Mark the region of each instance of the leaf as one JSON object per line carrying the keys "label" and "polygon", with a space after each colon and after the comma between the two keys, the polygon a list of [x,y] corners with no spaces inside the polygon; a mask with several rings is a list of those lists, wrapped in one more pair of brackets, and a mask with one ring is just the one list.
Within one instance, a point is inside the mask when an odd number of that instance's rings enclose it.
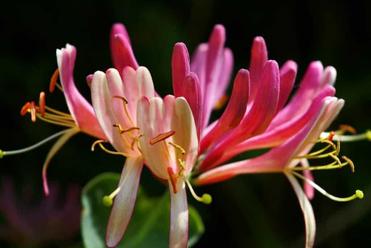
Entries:
{"label": "leaf", "polygon": [[[134,213],[123,239],[118,247],[132,248],[168,247],[170,206],[169,193],[166,191],[162,197],[148,197],[141,187],[139,190]],[[83,241],[86,248],[106,248],[104,240],[110,208],[103,205],[102,198],[106,195],[110,194],[117,186],[119,179],[119,174],[109,173],[104,173],[91,180],[85,187],[82,194],[82,201],[83,209],[81,222]],[[204,226],[201,218],[196,209],[190,206],[189,209],[190,221],[189,246],[194,245],[199,239],[204,231]]]}

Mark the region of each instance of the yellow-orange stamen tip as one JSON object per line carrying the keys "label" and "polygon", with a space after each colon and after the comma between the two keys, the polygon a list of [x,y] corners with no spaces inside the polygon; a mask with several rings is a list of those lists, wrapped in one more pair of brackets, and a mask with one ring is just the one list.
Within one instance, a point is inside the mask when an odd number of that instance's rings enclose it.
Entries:
{"label": "yellow-orange stamen tip", "polygon": [[328,140],[332,142],[335,135],[335,132],[331,131],[328,136]]}
{"label": "yellow-orange stamen tip", "polygon": [[59,69],[57,68],[53,73],[50,80],[49,87],[49,91],[50,93],[54,92],[55,88],[57,84],[57,82],[59,75]]}
{"label": "yellow-orange stamen tip", "polygon": [[40,92],[39,99],[39,109],[40,113],[44,118],[45,114],[45,109],[46,103],[45,96],[45,92]]}
{"label": "yellow-orange stamen tip", "polygon": [[355,171],[355,166],[352,160],[345,156],[342,156],[342,159],[344,159],[350,167],[352,172],[354,173]]}
{"label": "yellow-orange stamen tip", "polygon": [[218,99],[215,104],[214,107],[215,110],[220,110],[226,103],[228,99],[228,96],[226,95],[224,95]]}
{"label": "yellow-orange stamen tip", "polygon": [[115,98],[120,99],[126,104],[128,104],[128,101],[125,97],[121,96],[112,96]]}
{"label": "yellow-orange stamen tip", "polygon": [[31,103],[30,102],[26,102],[22,107],[20,112],[21,116],[23,116],[27,114],[31,106]]}
{"label": "yellow-orange stamen tip", "polygon": [[170,131],[163,133],[160,134],[153,138],[149,141],[150,145],[153,145],[159,142],[163,141],[168,138],[174,135],[175,133],[175,131],[171,130]]}
{"label": "yellow-orange stamen tip", "polygon": [[339,126],[339,130],[344,132],[348,132],[352,134],[356,134],[357,132],[355,128],[349,125],[345,124],[342,124]]}
{"label": "yellow-orange stamen tip", "polygon": [[30,109],[31,118],[32,122],[36,122],[36,116],[37,118],[36,113],[36,107],[34,102],[31,102],[30,108],[29,111]]}

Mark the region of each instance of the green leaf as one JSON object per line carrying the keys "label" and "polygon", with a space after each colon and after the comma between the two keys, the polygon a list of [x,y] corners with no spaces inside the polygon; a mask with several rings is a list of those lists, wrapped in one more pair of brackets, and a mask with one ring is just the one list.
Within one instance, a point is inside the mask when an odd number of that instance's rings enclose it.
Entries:
{"label": "green leaf", "polygon": [[[140,187],[138,194],[134,213],[123,239],[119,246],[127,248],[136,247],[134,248],[164,247],[168,247],[170,204],[169,193],[166,191],[162,197],[148,197]],[[85,187],[82,194],[82,200],[83,208],[81,224],[83,240],[85,247],[90,248],[105,248],[105,231],[110,211],[110,208],[103,205],[102,200],[104,196],[110,194],[117,186],[120,176],[119,174],[109,173],[104,173],[91,180]],[[201,218],[196,209],[190,206],[189,211],[190,219],[189,246],[194,245],[199,239],[204,231],[204,226]]]}

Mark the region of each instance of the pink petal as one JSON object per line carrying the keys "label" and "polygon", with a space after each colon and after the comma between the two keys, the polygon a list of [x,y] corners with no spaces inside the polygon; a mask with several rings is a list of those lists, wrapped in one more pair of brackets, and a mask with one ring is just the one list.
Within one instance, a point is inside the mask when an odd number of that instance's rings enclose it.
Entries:
{"label": "pink petal", "polygon": [[137,194],[140,177],[143,166],[142,158],[138,157],[134,158],[127,157],[121,176],[119,184],[120,191],[115,198],[108,222],[106,233],[106,245],[109,247],[116,247],[122,238],[126,230],[130,220],[133,212]]}
{"label": "pink petal", "polygon": [[189,74],[190,70],[189,54],[186,45],[183,43],[176,43],[173,50],[172,59],[172,73],[173,91],[175,96],[185,96],[185,93],[187,93],[184,89],[183,83],[186,76]]}
{"label": "pink petal", "polygon": [[322,106],[323,99],[328,96],[333,96],[335,92],[334,88],[331,86],[327,86],[329,87],[324,88],[320,94],[314,99],[310,108],[306,112],[301,115],[293,117],[292,119],[280,125],[268,130],[260,135],[255,136],[235,146],[226,153],[223,159],[225,161],[240,153],[248,151],[248,150],[266,148],[271,147],[279,145],[283,142],[289,138],[293,136],[306,125],[309,120],[321,110]]}
{"label": "pink petal", "polygon": [[276,112],[279,94],[279,75],[278,66],[275,61],[268,61],[264,69],[260,88],[256,95],[256,98],[250,110],[241,121],[239,125],[228,134],[224,136],[218,145],[211,151],[207,155],[200,167],[201,170],[209,169],[215,166],[217,161],[223,156],[223,153],[230,149],[233,149],[233,146],[250,137],[255,134],[258,134],[264,131],[274,116]]}
{"label": "pink petal", "polygon": [[73,136],[79,132],[79,130],[75,128],[71,128],[56,141],[48,153],[42,168],[42,173],[43,187],[45,195],[48,196],[49,194],[49,189],[47,175],[47,171],[51,160],[57,153],[66,142]]}
{"label": "pink petal", "polygon": [[288,98],[289,97],[295,82],[295,79],[297,71],[297,66],[295,62],[293,61],[287,61],[282,67],[280,71],[280,93],[279,100],[277,108],[278,112],[284,106]]}
{"label": "pink petal", "polygon": [[225,48],[224,51],[224,55],[222,68],[220,69],[220,73],[217,87],[215,89],[215,99],[218,100],[226,94],[226,91],[228,87],[228,83],[230,82],[231,76],[233,69],[233,60],[234,62],[233,55],[231,49]]}
{"label": "pink petal", "polygon": [[204,43],[198,46],[195,52],[192,57],[191,64],[191,71],[195,73],[198,77],[200,81],[200,87],[202,94],[205,94],[205,81],[206,75],[205,77],[206,58],[208,49],[208,45]]}
{"label": "pink petal", "polygon": [[173,192],[173,188],[170,182],[169,183],[171,203],[170,224],[169,247],[172,248],[188,248],[188,210],[187,197],[184,180],[180,180],[177,184],[177,193]]}
{"label": "pink petal", "polygon": [[310,64],[303,78],[298,90],[291,100],[283,110],[279,112],[273,121],[271,125],[279,125],[285,122],[290,119],[294,116],[299,114],[305,112],[310,105],[313,99],[321,88],[321,80],[323,72],[323,66],[319,61],[315,61]]}
{"label": "pink petal", "polygon": [[214,127],[202,140],[201,143],[200,153],[202,153],[209,147],[211,143],[219,138],[228,131],[238,125],[240,121],[243,117],[245,113],[248,100],[249,92],[249,85],[250,81],[249,77],[249,73],[246,69],[241,69],[238,73],[234,82],[234,86],[230,100],[223,114],[220,118],[218,122]]}
{"label": "pink petal", "polygon": [[92,107],[87,101],[80,93],[76,87],[74,82],[73,75],[74,67],[76,56],[76,48],[68,44],[67,43],[66,48],[62,48],[61,50],[57,49],[57,60],[60,73],[60,78],[63,90],[68,107],[71,114],[80,129],[84,132],[90,135],[100,138],[104,138],[104,136],[97,121]]}
{"label": "pink petal", "polygon": [[263,38],[259,36],[254,39],[252,46],[251,53],[250,65],[249,70],[251,75],[250,76],[252,84],[251,90],[251,94],[252,98],[255,98],[255,95],[259,87],[257,83],[260,79],[262,75],[264,68],[266,62],[267,62],[268,58],[268,54],[266,44]]}
{"label": "pink petal", "polygon": [[97,71],[94,75],[91,87],[92,101],[96,115],[100,125],[106,136],[109,142],[113,145],[116,150],[126,154],[127,155],[136,155],[134,151],[130,149],[130,142],[126,136],[120,134],[120,130],[112,125],[117,124],[121,124],[116,116],[115,110],[113,105],[113,101],[118,101],[121,99],[114,99],[109,90],[108,83],[106,76],[103,72]]}
{"label": "pink petal", "polygon": [[295,177],[288,173],[284,173],[293,187],[303,213],[306,232],[306,236],[305,245],[306,248],[312,248],[314,244],[316,228],[314,213],[310,202],[303,191],[300,185],[295,178]]}
{"label": "pink petal", "polygon": [[118,24],[113,25],[111,32],[110,38],[111,54],[114,66],[117,70],[121,72],[127,65],[135,69],[139,66],[134,55],[130,42],[128,34],[124,25],[118,23]]}

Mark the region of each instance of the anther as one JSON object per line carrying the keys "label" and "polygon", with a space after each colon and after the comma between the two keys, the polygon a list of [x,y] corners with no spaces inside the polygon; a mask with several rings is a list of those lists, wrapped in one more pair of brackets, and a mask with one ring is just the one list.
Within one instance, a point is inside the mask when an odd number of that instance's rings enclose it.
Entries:
{"label": "anther", "polygon": [[176,132],[172,130],[161,134],[160,134],[153,138],[149,141],[150,145],[153,145],[159,142],[163,141],[168,138],[174,135],[175,133]]}
{"label": "anther", "polygon": [[39,110],[42,117],[46,116],[45,115],[45,109],[46,103],[45,98],[45,94],[44,92],[40,92],[39,99]]}
{"label": "anther", "polygon": [[169,177],[173,190],[174,193],[177,193],[177,189],[176,185],[177,181],[177,178],[174,171],[172,167],[168,167],[167,170]]}
{"label": "anther", "polygon": [[31,116],[31,118],[32,122],[36,122],[36,116],[37,118],[36,113],[36,107],[34,102],[31,102],[31,105],[29,109]]}
{"label": "anther", "polygon": [[342,157],[350,167],[352,172],[354,173],[355,171],[355,166],[352,160],[345,156],[342,156]]}
{"label": "anther", "polygon": [[113,202],[113,200],[115,197],[120,191],[120,187],[119,187],[113,191],[110,195],[107,195],[103,197],[102,202],[106,207],[108,207],[112,206]]}
{"label": "anther", "polygon": [[339,127],[339,131],[343,132],[341,133],[347,132],[352,134],[356,134],[357,132],[355,128],[349,125],[345,124],[341,124]]}
{"label": "anther", "polygon": [[31,102],[26,102],[22,107],[20,111],[21,116],[23,116],[27,114],[28,113],[31,106]]}
{"label": "anther", "polygon": [[125,97],[121,96],[113,96],[113,98],[121,99],[125,104],[128,104],[128,101]]}
{"label": "anther", "polygon": [[59,75],[59,69],[57,68],[52,75],[50,80],[49,87],[49,91],[50,93],[54,92],[55,88],[57,84],[57,82]]}
{"label": "anther", "polygon": [[228,96],[226,95],[224,95],[220,97],[216,102],[214,106],[215,111],[216,110],[220,110],[226,103],[228,99]]}
{"label": "anther", "polygon": [[178,152],[179,150],[181,154],[184,155],[186,154],[186,151],[179,145],[172,142],[168,142],[168,144],[172,146],[178,150]]}
{"label": "anther", "polygon": [[196,200],[205,204],[210,204],[212,201],[212,196],[210,194],[204,193],[201,197],[196,194],[191,184],[187,179],[186,181],[185,181],[192,195]]}

